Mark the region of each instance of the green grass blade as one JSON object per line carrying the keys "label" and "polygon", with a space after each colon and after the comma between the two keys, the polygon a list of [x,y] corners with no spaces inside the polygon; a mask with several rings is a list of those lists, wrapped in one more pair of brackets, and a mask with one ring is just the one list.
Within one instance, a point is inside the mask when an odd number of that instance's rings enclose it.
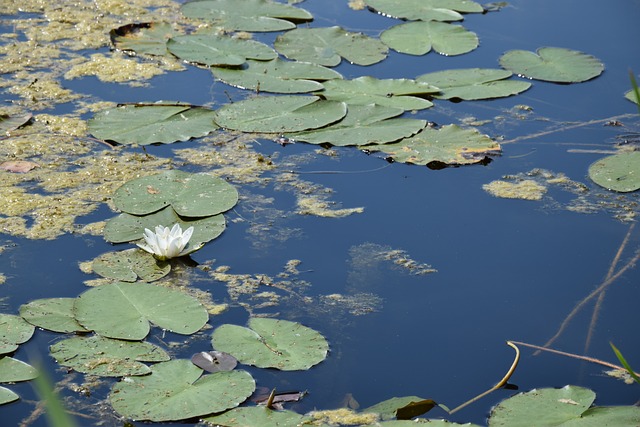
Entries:
{"label": "green grass blade", "polygon": [[631,82],[631,83],[638,107],[640,113],[640,90],[637,83],[634,75],[632,71],[630,69],[629,74]]}
{"label": "green grass blade", "polygon": [[[610,344],[613,350],[620,362],[623,366],[629,373],[636,382],[640,384],[640,378],[634,371],[627,362],[619,350],[610,342]],[[636,96],[638,96],[637,93],[637,85],[636,88]]]}

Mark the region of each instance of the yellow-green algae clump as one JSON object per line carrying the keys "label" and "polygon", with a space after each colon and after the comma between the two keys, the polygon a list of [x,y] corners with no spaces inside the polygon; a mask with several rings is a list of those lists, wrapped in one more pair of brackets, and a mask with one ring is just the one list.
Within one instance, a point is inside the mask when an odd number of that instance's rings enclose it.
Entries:
{"label": "yellow-green algae clump", "polygon": [[515,183],[497,180],[487,184],[483,185],[483,189],[496,197],[505,198],[531,200],[541,200],[547,190],[546,187],[532,180],[525,180]]}

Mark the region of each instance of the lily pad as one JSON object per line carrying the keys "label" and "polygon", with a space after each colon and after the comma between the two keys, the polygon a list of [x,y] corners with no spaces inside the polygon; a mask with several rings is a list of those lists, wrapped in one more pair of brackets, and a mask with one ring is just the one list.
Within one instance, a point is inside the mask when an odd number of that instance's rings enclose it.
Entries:
{"label": "lily pad", "polygon": [[543,47],[538,49],[536,53],[523,50],[511,50],[502,55],[499,60],[501,66],[521,76],[533,79],[561,83],[571,83],[587,81],[600,75],[604,71],[604,66],[596,57],[577,51],[563,48],[551,47]]}
{"label": "lily pad", "polygon": [[330,67],[338,65],[342,58],[351,63],[361,65],[370,65],[380,62],[386,58],[388,51],[387,47],[379,40],[367,36],[361,33],[355,33],[349,32],[337,26],[322,28],[300,28],[284,33],[276,38],[274,45],[277,51],[288,58],[306,62],[310,62]]}
{"label": "lily pad", "polygon": [[547,388],[541,389],[535,389],[526,393],[520,393],[502,402],[493,409],[487,424],[491,427],[500,426],[520,427],[543,426],[578,426],[591,427],[611,425],[611,426],[636,425],[640,422],[640,407],[632,406],[604,407],[590,407],[595,398],[595,393],[588,389],[571,385],[558,389]]}
{"label": "lily pad", "polygon": [[19,316],[8,314],[0,314],[0,354],[10,353],[16,350],[19,344],[23,343],[29,340],[33,334],[35,329],[34,326],[27,322]]}
{"label": "lily pad", "polygon": [[38,299],[25,304],[20,307],[20,316],[33,325],[38,327],[56,332],[66,333],[77,332],[89,332],[85,328],[76,321],[73,309],[75,298],[46,298],[44,299]]}
{"label": "lily pad", "polygon": [[157,280],[167,275],[171,269],[170,263],[158,260],[148,253],[138,249],[130,249],[125,251],[109,252],[101,255],[92,261],[92,267],[94,272],[104,277],[127,282],[134,282],[139,278],[144,281],[149,282]]}
{"label": "lily pad", "polygon": [[169,421],[193,418],[226,410],[237,406],[255,391],[255,382],[248,372],[240,370],[218,372],[202,376],[203,370],[197,367],[187,360],[179,359],[153,365],[151,375],[127,378],[113,386],[109,399],[114,409],[122,416],[136,420]]}
{"label": "lily pad", "polygon": [[26,381],[33,379],[38,375],[36,369],[32,366],[26,363],[8,356],[0,357],[0,383],[8,383]]}
{"label": "lily pad", "polygon": [[467,53],[475,49],[479,43],[477,35],[461,26],[437,21],[414,21],[400,24],[382,32],[380,38],[386,45],[399,52],[414,55],[423,55],[433,50],[443,55],[452,56]]}
{"label": "lily pad", "polygon": [[238,69],[226,67],[213,67],[212,71],[215,78],[235,87],[263,92],[286,93],[303,93],[322,90],[323,86],[319,81],[343,78],[340,74],[330,69],[316,64],[293,61],[285,61],[276,59],[272,61],[247,61],[246,66]]}
{"label": "lily pad", "polygon": [[391,0],[366,0],[367,5],[386,16],[410,20],[435,21],[455,21],[462,20],[464,17],[457,12],[468,13],[483,13],[483,7],[478,3],[468,0],[405,0],[401,1]]}
{"label": "lily pad", "polygon": [[142,23],[129,24],[110,30],[110,36],[111,40],[116,49],[123,51],[130,54],[147,54],[151,55],[162,56],[167,54],[167,41],[170,37],[174,36],[175,32],[170,24],[166,23],[159,23],[150,22]]}
{"label": "lily pad", "polygon": [[144,215],[156,212],[170,205],[178,215],[189,217],[203,217],[215,215],[231,209],[238,202],[238,192],[233,186],[224,180],[207,174],[193,174],[177,170],[171,170],[162,173],[138,178],[127,182],[117,189],[113,197],[114,204],[121,211],[134,215]]}
{"label": "lily pad", "polygon": [[17,129],[26,124],[30,121],[32,117],[32,113],[24,113],[26,114],[12,115],[8,115],[0,114],[0,134],[6,134],[11,131]]}
{"label": "lily pad", "polygon": [[248,59],[252,59],[265,61],[274,59],[278,56],[274,50],[265,44],[252,40],[235,38],[228,36],[213,34],[191,34],[187,35],[174,37],[167,42],[167,48],[174,55],[183,60],[208,66],[215,65],[237,66],[242,64]]}
{"label": "lily pad", "polygon": [[230,355],[230,354],[218,351],[211,351],[207,352],[200,352],[193,355],[190,361],[195,365],[208,372],[229,371],[233,370],[237,365],[237,359]]}
{"label": "lily pad", "polygon": [[113,218],[106,223],[104,231],[104,236],[105,240],[114,243],[132,242],[138,240],[143,244],[143,235],[145,228],[153,231],[157,225],[169,226],[175,224],[179,224],[184,231],[193,225],[194,229],[193,234],[184,250],[182,251],[185,255],[196,251],[202,247],[205,243],[214,239],[221,235],[226,226],[225,217],[221,214],[197,219],[183,218],[177,215],[171,207],[167,207],[153,214],[142,216],[137,216],[124,213]]}
{"label": "lily pad", "polygon": [[488,137],[473,129],[463,129],[456,125],[447,125],[438,129],[426,128],[419,134],[396,143],[380,145],[370,145],[365,148],[370,151],[380,151],[386,153],[395,161],[420,165],[442,164],[449,165],[460,165],[478,163],[484,160],[488,156],[501,154],[500,145]]}
{"label": "lily pad", "polygon": [[226,105],[217,110],[216,122],[224,128],[249,132],[272,133],[282,133],[300,131],[319,128],[335,122],[343,118],[346,114],[346,106],[343,102],[326,101],[314,96],[282,95],[284,96],[258,97],[252,98]]}
{"label": "lily pad", "polygon": [[461,69],[447,70],[424,74],[416,78],[416,81],[429,83],[440,88],[440,93],[434,95],[435,98],[442,99],[454,99],[472,100],[487,99],[503,97],[514,95],[522,92],[530,88],[531,83],[518,80],[504,80],[512,76],[512,72],[501,69],[492,69],[471,68],[467,69]]}
{"label": "lily pad", "polygon": [[113,141],[125,145],[137,144],[142,145],[147,145],[155,143],[172,143],[178,141],[185,141],[193,138],[205,136],[218,128],[212,120],[216,112],[205,108],[179,104],[159,103],[155,104],[129,104],[99,112],[93,118],[88,121],[89,132],[95,137],[106,141]]}
{"label": "lily pad", "polygon": [[312,21],[313,16],[305,10],[293,6],[265,0],[244,0],[240,2],[236,0],[196,0],[184,4],[181,9],[183,14],[189,18],[204,19],[211,20],[215,26],[220,26],[227,30],[262,32],[289,30],[295,28],[294,22]]}
{"label": "lily pad", "polygon": [[312,418],[287,410],[281,410],[275,411],[263,406],[254,406],[252,407],[241,407],[235,408],[221,414],[203,418],[204,421],[211,425],[230,426],[264,426],[295,427],[303,425],[311,422]]}
{"label": "lily pad", "polygon": [[390,420],[395,418],[397,410],[404,407],[412,403],[424,401],[426,399],[416,396],[407,396],[403,397],[397,397],[391,398],[367,408],[363,409],[362,412],[371,413],[371,412],[380,414],[381,420]]}
{"label": "lily pad", "polygon": [[337,123],[326,128],[287,135],[297,140],[315,144],[329,143],[335,146],[364,145],[375,143],[382,144],[395,141],[416,134],[426,126],[426,121],[422,120],[403,118],[393,118],[402,114],[404,109],[386,107],[374,104],[350,106],[344,119]]}
{"label": "lily pad", "polygon": [[328,351],[328,344],[324,337],[316,331],[295,322],[265,318],[251,318],[248,324],[248,328],[230,324],[222,325],[215,329],[212,335],[212,344],[215,349],[231,354],[242,363],[263,368],[274,368],[287,371],[294,370],[305,370],[319,363],[325,359]]}
{"label": "lily pad", "polygon": [[82,373],[99,376],[114,377],[136,375],[145,375],[151,372],[150,367],[140,362],[160,362],[170,360],[170,356],[159,347],[149,343],[117,340],[96,336],[90,337],[73,337],[56,343],[50,347],[50,354],[58,363]]}
{"label": "lily pad", "polygon": [[593,163],[589,168],[589,177],[597,184],[607,189],[619,192],[630,192],[640,189],[640,151],[633,151],[614,155],[603,158]]}
{"label": "lily pad", "polygon": [[414,95],[428,95],[438,92],[439,88],[426,83],[408,79],[379,79],[368,76],[364,76],[351,80],[332,80],[324,83],[325,90],[319,94],[329,100],[343,101],[351,105],[362,105],[375,104],[395,108],[400,108],[406,111],[423,109],[431,107],[434,103]]}
{"label": "lily pad", "polygon": [[178,291],[146,283],[134,283],[116,282],[87,290],[77,298],[74,307],[77,320],[86,328],[92,330],[105,337],[130,340],[143,340],[149,332],[150,328],[149,321],[156,326],[176,333],[188,335],[196,332],[201,329],[208,320],[208,313],[204,306],[194,298]]}
{"label": "lily pad", "polygon": [[19,399],[19,395],[18,395],[12,391],[4,387],[0,387],[0,405],[1,405],[15,401]]}
{"label": "lily pad", "polygon": [[635,92],[632,90],[630,90],[625,93],[625,98],[636,104],[640,105],[640,101],[636,98]]}

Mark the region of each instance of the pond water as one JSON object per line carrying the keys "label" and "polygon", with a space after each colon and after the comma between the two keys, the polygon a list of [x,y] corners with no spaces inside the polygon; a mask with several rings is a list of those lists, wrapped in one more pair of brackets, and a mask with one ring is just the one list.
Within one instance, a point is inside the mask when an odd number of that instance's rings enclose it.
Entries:
{"label": "pond water", "polygon": [[[488,101],[461,102],[435,101],[435,106],[411,115],[441,124],[488,121],[478,129],[503,143],[503,153],[488,164],[432,170],[426,167],[388,162],[377,154],[366,155],[353,147],[322,149],[302,142],[282,146],[267,138],[257,138],[248,145],[276,166],[255,183],[228,176],[240,193],[240,203],[226,214],[228,225],[222,236],[190,256],[199,265],[230,266],[229,273],[291,281],[295,294],[274,307],[254,308],[255,312],[302,323],[322,333],[331,346],[327,360],[307,371],[285,372],[247,368],[262,387],[309,392],[301,402],[286,407],[300,412],[341,407],[350,395],[364,408],[395,396],[421,395],[453,408],[494,385],[508,370],[514,355],[506,340],[542,345],[553,336],[575,305],[603,282],[626,235],[630,235],[615,270],[622,268],[640,250],[640,232],[618,207],[630,206],[625,213],[638,214],[637,193],[622,195],[606,192],[588,179],[587,169],[625,136],[639,131],[637,108],[622,96],[630,88],[628,70],[640,70],[638,50],[640,1],[585,2],[513,0],[498,12],[465,15],[464,26],[479,36],[480,47],[465,55],[446,57],[432,52],[418,58],[391,52],[387,60],[367,68],[343,63],[335,69],[348,79],[367,74],[379,78],[412,78],[431,71],[470,67],[498,68],[498,58],[509,49],[535,50],[543,46],[566,47],[591,54],[605,63],[605,73],[588,82],[563,85],[534,80],[532,88],[520,95]],[[8,234],[1,235],[5,249],[0,256],[0,273],[5,275],[2,312],[16,314],[19,306],[37,298],[74,297],[87,289],[84,281],[98,276],[84,274],[77,265],[115,248],[97,235],[67,234],[51,240],[27,239]],[[634,326],[640,322],[637,300],[640,271],[632,266],[609,287],[592,330],[589,348],[585,350],[595,299],[584,306],[550,347],[618,364],[608,342],[613,342],[633,366],[640,366],[640,346]],[[244,92],[213,81],[208,70],[191,67],[181,72],[169,72],[151,79],[148,87],[134,88],[89,77],[62,81],[63,87],[109,102],[134,102],[167,99],[218,106],[247,96]],[[548,353],[533,356],[533,350],[522,346],[519,366],[509,381],[522,391],[575,384],[595,390],[598,405],[631,405],[639,401],[638,387],[604,375],[602,366]],[[373,13],[348,9],[347,1],[307,0],[299,5],[315,15],[311,26],[337,25],[374,36],[390,26],[390,19]],[[541,201],[494,198],[482,186],[508,175],[526,174],[541,182],[560,173],[590,189],[586,197],[575,193],[572,186],[551,184]],[[211,292],[215,303],[229,302],[232,308],[208,321],[214,327],[226,323],[245,325],[250,314],[237,303],[256,304],[251,300],[230,301],[225,285],[201,269],[184,266],[190,286]],[[120,425],[124,424],[104,403],[109,384],[102,384],[86,396],[63,389],[80,425]],[[23,361],[41,358],[55,381],[83,382],[80,375],[68,374],[50,359],[47,349],[62,335],[40,330],[12,356]],[[437,407],[427,416],[484,425],[492,406],[516,392],[502,388],[451,416]],[[298,214],[296,204],[303,186],[329,200],[331,209],[363,207],[363,212],[335,218]],[[3,425],[18,425],[32,414],[37,398],[29,382],[9,386],[22,400],[0,407]],[[186,357],[209,348],[209,331],[172,350],[172,357]],[[198,139],[182,143],[145,147],[149,156],[174,157],[174,150],[204,147]],[[106,220],[116,215],[105,205],[76,221],[81,225]],[[154,330],[149,342],[185,342],[185,337]],[[72,102],[39,112],[64,115],[74,110]],[[301,260],[296,273],[278,279],[289,260]],[[199,171],[208,168],[179,159],[182,170]],[[8,31],[15,16],[2,15],[2,31]],[[22,425],[47,425],[43,416]],[[5,105],[17,99],[4,88]],[[283,181],[283,172],[294,169],[293,180]],[[257,36],[263,42],[273,42],[275,34]],[[605,126],[608,120],[619,120],[625,127]],[[430,267],[438,272],[415,274]]]}

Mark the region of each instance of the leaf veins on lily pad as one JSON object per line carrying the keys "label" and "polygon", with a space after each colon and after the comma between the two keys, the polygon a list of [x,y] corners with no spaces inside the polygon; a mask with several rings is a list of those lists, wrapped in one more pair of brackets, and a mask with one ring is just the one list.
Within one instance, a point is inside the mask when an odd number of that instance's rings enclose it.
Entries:
{"label": "leaf veins on lily pad", "polygon": [[218,128],[213,121],[215,112],[209,109],[187,105],[177,104],[157,103],[159,104],[128,104],[100,112],[88,121],[89,132],[95,137],[107,141],[113,141],[125,145],[137,144],[142,145],[147,145],[155,143],[172,143],[178,141],[185,141],[192,138],[205,136]]}
{"label": "leaf veins on lily pad", "polygon": [[449,165],[459,165],[479,163],[488,156],[499,155],[501,151],[500,145],[487,136],[474,129],[465,129],[455,125],[447,125],[438,129],[426,128],[419,134],[396,143],[365,146],[368,151],[378,151],[388,154],[394,161],[413,164],[435,166],[440,164]]}
{"label": "leaf veins on lily pad", "polygon": [[499,60],[501,66],[521,76],[534,79],[562,83],[571,83],[587,81],[600,75],[604,71],[604,66],[596,57],[577,51],[563,48],[551,47],[543,47],[538,49],[536,53],[523,50],[515,50],[509,51],[502,55]]}
{"label": "leaf veins on lily pad", "polygon": [[397,25],[383,32],[380,37],[386,45],[399,52],[414,55],[423,55],[433,50],[447,56],[459,55],[470,52],[476,48],[479,42],[477,35],[461,26],[437,21],[415,21]]}
{"label": "leaf veins on lily pad", "polygon": [[470,68],[468,69],[454,69],[424,74],[416,78],[416,81],[429,83],[440,88],[440,93],[433,95],[435,98],[444,99],[452,99],[475,100],[496,98],[509,96],[520,93],[528,89],[531,85],[531,83],[519,80],[505,80],[512,76],[512,72],[501,69],[492,69]]}
{"label": "leaf veins on lily pad", "polygon": [[40,328],[62,333],[79,332],[90,332],[76,321],[73,309],[75,298],[45,298],[31,301],[20,306],[20,316],[31,324]]}
{"label": "leaf veins on lily pad", "polygon": [[249,320],[248,328],[230,324],[221,325],[212,333],[212,344],[215,349],[231,354],[242,363],[263,368],[276,368],[282,370],[305,370],[319,363],[325,359],[328,351],[328,343],[320,333],[299,323],[283,320],[264,318],[253,318]]}
{"label": "leaf veins on lily pad", "polygon": [[171,269],[170,263],[158,260],[148,253],[138,249],[130,249],[122,251],[110,252],[101,255],[92,261],[92,267],[94,272],[104,277],[127,282],[134,282],[139,278],[144,281],[149,282],[157,280],[167,275]]}
{"label": "leaf veins on lily pad", "polygon": [[243,64],[248,59],[252,59],[265,61],[274,59],[278,56],[275,51],[265,44],[252,40],[241,39],[228,36],[213,34],[188,34],[190,35],[178,36],[171,39],[167,42],[167,48],[172,54],[183,60],[209,66],[216,65],[235,66]]}

